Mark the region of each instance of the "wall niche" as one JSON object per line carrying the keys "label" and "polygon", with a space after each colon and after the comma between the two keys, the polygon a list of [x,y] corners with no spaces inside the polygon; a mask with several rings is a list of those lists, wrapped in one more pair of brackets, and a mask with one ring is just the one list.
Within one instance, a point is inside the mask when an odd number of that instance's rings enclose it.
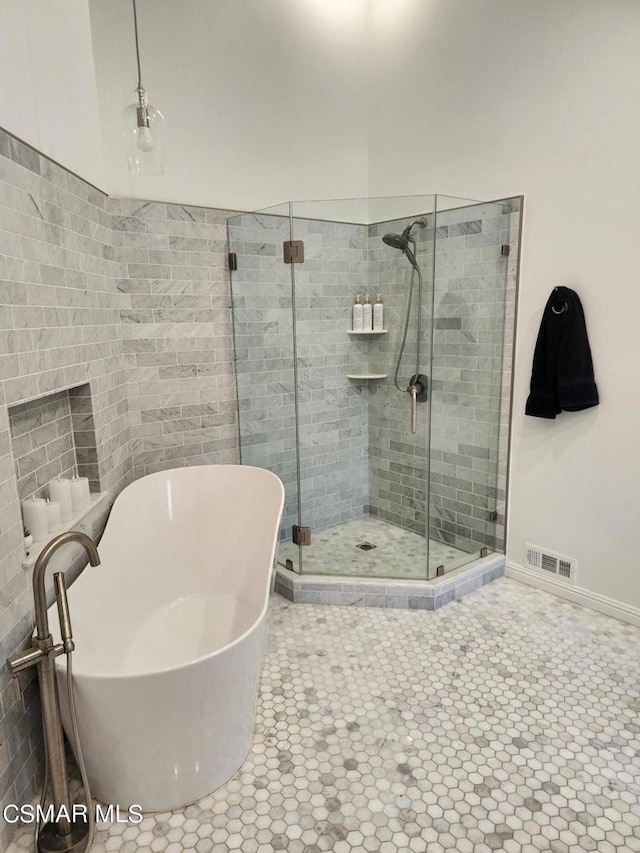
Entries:
{"label": "wall niche", "polygon": [[20,501],[32,497],[46,497],[46,485],[59,475],[69,477],[76,473],[80,476],[88,478],[91,492],[101,492],[98,467],[95,429],[90,384],[87,383],[9,407],[8,411],[12,449]]}

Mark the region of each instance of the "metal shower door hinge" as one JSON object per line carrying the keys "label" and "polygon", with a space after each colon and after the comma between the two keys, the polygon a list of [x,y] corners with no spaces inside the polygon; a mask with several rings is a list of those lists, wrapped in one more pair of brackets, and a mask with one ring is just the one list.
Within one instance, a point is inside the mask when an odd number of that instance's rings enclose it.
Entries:
{"label": "metal shower door hinge", "polygon": [[292,540],[295,545],[310,546],[311,544],[311,528],[296,525],[292,525]]}
{"label": "metal shower door hinge", "polygon": [[284,263],[287,264],[304,262],[304,242],[300,240],[291,240],[283,242],[283,247]]}
{"label": "metal shower door hinge", "polygon": [[228,268],[231,272],[237,270],[237,254],[234,252],[228,252]]}
{"label": "metal shower door hinge", "polygon": [[490,552],[488,547],[482,547],[480,551],[480,557],[483,558],[488,556]]}
{"label": "metal shower door hinge", "polygon": [[510,252],[510,245],[508,244],[502,244],[501,247],[501,255],[504,256],[509,256]]}

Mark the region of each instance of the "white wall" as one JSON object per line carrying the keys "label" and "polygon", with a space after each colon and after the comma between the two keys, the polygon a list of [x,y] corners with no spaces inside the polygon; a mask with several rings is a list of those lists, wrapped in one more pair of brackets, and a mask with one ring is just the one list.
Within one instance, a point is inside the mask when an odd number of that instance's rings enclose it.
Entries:
{"label": "white wall", "polygon": [[91,40],[88,0],[0,0],[0,79],[0,125],[92,183],[101,186],[104,182],[102,163],[102,148]]}
{"label": "white wall", "polygon": [[121,135],[121,111],[134,100],[136,77],[131,0],[91,0],[91,15],[105,153],[106,185],[110,194],[250,210],[294,198],[325,198],[367,194],[366,16],[368,0],[154,0],[137,0],[143,77],[152,104],[164,113],[167,129],[167,168],[164,177],[135,177],[128,174]]}
{"label": "white wall", "polygon": [[[636,251],[640,229],[640,112],[638,106],[640,3],[633,0],[410,0],[375,0],[373,72],[371,83],[370,188],[373,193],[446,192],[478,199],[526,194],[516,374],[509,542],[509,561],[522,565],[525,540],[578,558],[580,587],[640,608],[640,450],[640,359],[639,355],[640,289]],[[598,408],[548,421],[523,416],[533,351],[542,308],[552,286],[566,283],[580,292],[585,309],[602,403]]]}

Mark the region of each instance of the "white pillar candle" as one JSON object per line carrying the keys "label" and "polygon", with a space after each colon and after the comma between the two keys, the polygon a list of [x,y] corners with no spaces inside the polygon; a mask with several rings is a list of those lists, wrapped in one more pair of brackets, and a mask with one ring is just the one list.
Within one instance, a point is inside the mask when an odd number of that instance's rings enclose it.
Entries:
{"label": "white pillar candle", "polygon": [[60,505],[60,513],[62,524],[71,520],[72,514],[71,481],[68,479],[59,477],[49,483],[49,494],[51,501],[56,502]]}
{"label": "white pillar candle", "polygon": [[70,482],[72,506],[73,512],[77,512],[84,508],[89,503],[90,497],[88,477],[74,477]]}
{"label": "white pillar candle", "polygon": [[29,530],[35,543],[46,540],[48,535],[47,505],[44,499],[36,499],[32,498],[22,502],[22,509],[24,524],[25,528]]}
{"label": "white pillar candle", "polygon": [[62,524],[60,506],[58,502],[51,501],[47,501],[46,506],[48,530],[49,534],[57,532],[60,528]]}

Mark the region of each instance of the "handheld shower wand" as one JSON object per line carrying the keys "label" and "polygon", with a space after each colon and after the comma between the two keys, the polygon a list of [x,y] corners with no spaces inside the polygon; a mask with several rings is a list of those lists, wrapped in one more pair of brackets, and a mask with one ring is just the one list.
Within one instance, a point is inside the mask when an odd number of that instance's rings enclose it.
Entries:
{"label": "handheld shower wand", "polygon": [[[413,221],[400,234],[392,233],[385,234],[382,238],[383,242],[393,248],[398,249],[404,253],[412,267],[403,334],[394,373],[394,385],[401,392],[407,391],[411,396],[411,434],[417,434],[417,403],[426,401],[428,394],[428,381],[426,376],[420,373],[421,342],[422,332],[422,273],[416,257],[416,242],[412,234],[413,227],[419,226],[423,228],[427,227],[427,221],[424,217]],[[416,273],[418,277],[418,295],[416,341],[416,360],[415,371],[406,389],[401,387],[398,379],[401,362],[404,355],[413,299],[414,281]]]}

